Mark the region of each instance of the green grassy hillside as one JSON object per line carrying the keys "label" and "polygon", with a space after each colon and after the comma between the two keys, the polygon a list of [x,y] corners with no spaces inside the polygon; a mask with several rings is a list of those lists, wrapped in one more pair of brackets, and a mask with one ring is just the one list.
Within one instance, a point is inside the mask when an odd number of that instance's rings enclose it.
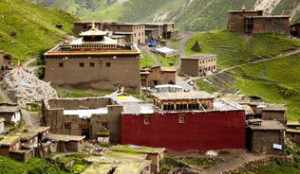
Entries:
{"label": "green grassy hillside", "polygon": [[58,9],[63,10],[75,16],[77,16],[84,20],[119,20],[121,17],[123,8],[122,3],[118,3],[117,1],[111,1],[111,3],[106,0],[62,0],[32,0],[35,4],[39,4],[43,6],[50,7]]}
{"label": "green grassy hillside", "polygon": [[[223,78],[211,77],[208,80],[215,84],[208,84],[207,82],[203,81],[198,82],[199,86],[211,90],[224,90],[221,88],[233,88],[240,91],[242,93],[251,96],[258,96],[269,102],[279,103],[283,103],[287,105],[289,110],[288,113],[289,119],[294,120],[300,119],[300,63],[300,53],[291,55],[286,54],[300,48],[300,40],[290,39],[283,35],[263,34],[259,34],[252,37],[239,35],[239,34],[224,32],[213,32],[211,33],[197,33],[188,43],[186,49],[186,54],[193,54],[191,48],[197,39],[203,48],[203,52],[218,54],[218,67],[222,69],[241,64],[243,65],[231,70],[228,73],[220,75]],[[282,55],[278,59],[262,62],[258,62],[250,64],[246,64],[244,63],[265,59],[271,59],[279,55]],[[229,79],[226,83],[225,79]]]}
{"label": "green grassy hillside", "polygon": [[25,163],[18,162],[13,160],[12,159],[0,156],[0,174],[67,174],[69,173],[62,170],[56,166],[52,164],[51,164],[45,160],[39,159],[33,159]]}
{"label": "green grassy hillside", "polygon": [[[0,0],[0,48],[6,51],[15,57],[15,58],[23,61],[27,59],[32,55],[36,55],[43,50],[51,48],[69,32],[71,32],[72,24],[74,18],[64,12],[56,10],[47,9],[43,7],[34,5],[30,2],[25,0]],[[63,30],[56,28],[56,25],[63,25]]]}
{"label": "green grassy hillside", "polygon": [[[184,30],[197,31],[201,30],[202,31],[214,29],[222,29],[226,28],[227,14],[229,10],[241,9],[243,7],[253,9],[257,0],[193,0],[128,0],[124,2],[124,0],[112,0],[108,2],[107,0],[63,0],[65,1],[57,0],[32,0],[32,1],[64,10],[83,19],[98,20],[111,20],[131,22],[140,22],[165,21],[169,22],[171,21],[176,22],[179,29]],[[293,14],[293,20],[299,19],[299,13],[296,9],[300,7],[300,1],[292,0],[282,0],[274,9],[273,14]]]}

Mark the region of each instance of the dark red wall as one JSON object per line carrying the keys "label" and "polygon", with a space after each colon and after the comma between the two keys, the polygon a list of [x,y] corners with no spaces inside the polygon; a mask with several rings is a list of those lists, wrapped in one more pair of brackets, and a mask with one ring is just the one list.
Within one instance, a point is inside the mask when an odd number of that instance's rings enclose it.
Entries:
{"label": "dark red wall", "polygon": [[[201,151],[217,149],[238,149],[245,148],[245,115],[244,111],[231,111],[229,112],[213,112],[191,113],[179,113],[173,114],[169,113],[167,114],[157,113],[150,117],[150,124],[146,125],[144,123],[144,116],[122,115],[121,133],[121,144],[131,144],[158,147],[164,147],[169,149],[178,151],[193,150],[199,150]],[[185,115],[185,123],[179,123],[179,115]]]}

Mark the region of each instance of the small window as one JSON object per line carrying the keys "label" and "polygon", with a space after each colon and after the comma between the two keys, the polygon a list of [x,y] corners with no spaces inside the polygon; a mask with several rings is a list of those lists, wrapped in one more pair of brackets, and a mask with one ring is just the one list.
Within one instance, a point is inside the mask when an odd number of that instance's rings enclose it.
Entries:
{"label": "small window", "polygon": [[111,67],[111,63],[109,62],[107,62],[106,65],[106,67]]}
{"label": "small window", "polygon": [[95,63],[94,62],[90,62],[89,66],[90,64],[90,67],[95,67]]}
{"label": "small window", "polygon": [[182,124],[185,123],[185,119],[184,116],[179,116],[178,121],[178,123]]}
{"label": "small window", "polygon": [[148,117],[144,117],[144,125],[149,125],[150,123],[150,118]]}
{"label": "small window", "polygon": [[71,122],[65,122],[64,125],[65,129],[71,129]]}
{"label": "small window", "polygon": [[64,63],[62,62],[60,62],[59,65],[59,67],[64,67]]}
{"label": "small window", "polygon": [[84,67],[84,63],[80,62],[82,63],[79,63],[80,68],[81,67]]}

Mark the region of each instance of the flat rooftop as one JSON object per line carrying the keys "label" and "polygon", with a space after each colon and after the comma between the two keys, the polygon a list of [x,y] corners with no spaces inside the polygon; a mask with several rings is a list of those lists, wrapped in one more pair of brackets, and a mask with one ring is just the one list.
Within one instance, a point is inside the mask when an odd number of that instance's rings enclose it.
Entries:
{"label": "flat rooftop", "polygon": [[[283,126],[279,121],[273,120],[257,120],[255,121],[260,122],[260,125],[250,124],[248,122],[248,127],[252,130],[262,130],[260,131],[267,130],[285,130],[284,124]],[[251,119],[250,121],[252,121]]]}
{"label": "flat rooftop", "polygon": [[286,129],[287,134],[288,133],[291,133],[300,134],[300,130],[298,129]]}
{"label": "flat rooftop", "polygon": [[50,127],[35,127],[34,129],[30,128],[29,130],[27,129],[20,134],[21,140],[29,140],[33,138],[34,137],[35,137],[40,133],[46,132],[46,131],[50,130]]}
{"label": "flat rooftop", "polygon": [[102,173],[102,171],[110,171],[110,169],[114,168],[115,170],[114,174],[140,174],[145,168],[146,167],[151,165],[151,161],[147,160],[146,159],[146,155],[142,154],[138,154],[128,153],[109,151],[103,152],[103,156],[91,156],[86,158],[85,160],[89,162],[93,163],[86,171],[90,173],[84,173],[87,174],[95,174],[92,172],[96,172],[92,169],[98,169]]}
{"label": "flat rooftop", "polygon": [[16,144],[20,139],[21,138],[17,135],[6,135],[8,136],[4,136],[3,139],[0,140],[0,147],[3,146],[10,146]]}
{"label": "flat rooftop", "polygon": [[284,15],[271,15],[269,16],[246,16],[245,18],[255,19],[259,19],[262,18],[260,19],[269,18],[290,18],[290,16]]}
{"label": "flat rooftop", "polygon": [[[100,55],[107,56],[113,55],[117,56],[128,55],[140,55],[140,50],[134,46],[129,47],[115,48],[109,49],[105,49],[91,50],[93,49],[85,50],[65,50],[61,48],[63,48],[63,44],[61,43],[59,44],[44,54],[46,56],[96,56]],[[81,39],[77,40],[74,40],[74,42],[80,42]]]}
{"label": "flat rooftop", "polygon": [[203,60],[211,58],[215,58],[218,56],[214,54],[196,54],[198,55],[194,55],[189,57],[184,57],[180,59],[184,60]]}
{"label": "flat rooftop", "polygon": [[19,112],[20,110],[19,106],[16,104],[4,103],[0,103],[0,113],[12,113]]}
{"label": "flat rooftop", "polygon": [[76,21],[78,22],[74,22],[74,24],[93,24],[91,23],[100,24],[104,24],[119,25],[132,26],[145,25],[141,23],[136,23],[124,22],[108,21]]}
{"label": "flat rooftop", "polygon": [[113,164],[103,164],[95,163],[91,165],[81,174],[108,174],[114,169],[115,165]]}
{"label": "flat rooftop", "polygon": [[190,92],[168,92],[156,93],[152,94],[154,97],[160,100],[189,100],[206,99],[214,99],[214,96],[204,91],[192,91]]}
{"label": "flat rooftop", "polygon": [[214,107],[213,111],[239,111],[243,110],[244,111],[243,107],[237,103],[235,102],[229,102],[222,100],[215,100],[214,103]]}
{"label": "flat rooftop", "polygon": [[81,141],[86,137],[84,136],[80,136],[70,135],[54,134],[48,134],[48,138],[55,141],[69,142],[76,141]]}
{"label": "flat rooftop", "polygon": [[120,105],[123,106],[123,110],[122,114],[126,114],[139,115],[143,114],[147,115],[148,114],[153,114],[155,111],[155,106],[151,103],[146,103],[143,101],[132,96],[119,96],[115,98],[114,97],[115,102]]}
{"label": "flat rooftop", "polygon": [[242,10],[231,10],[227,13],[255,13],[259,12],[263,13],[263,10],[246,10],[240,9]]}
{"label": "flat rooftop", "polygon": [[150,153],[151,154],[156,153],[154,154],[159,154],[164,153],[166,149],[164,148],[155,148],[142,146],[132,145],[116,145],[111,148],[112,151],[122,152],[129,153],[146,154]]}

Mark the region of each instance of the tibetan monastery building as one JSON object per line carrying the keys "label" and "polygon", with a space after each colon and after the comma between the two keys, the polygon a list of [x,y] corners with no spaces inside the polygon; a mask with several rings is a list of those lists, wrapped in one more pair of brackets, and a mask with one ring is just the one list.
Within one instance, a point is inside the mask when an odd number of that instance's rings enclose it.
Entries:
{"label": "tibetan monastery building", "polygon": [[126,111],[122,113],[121,122],[121,144],[131,144],[155,147],[165,147],[165,148],[177,151],[183,151],[196,150],[203,151],[217,149],[241,149],[245,148],[246,133],[245,112],[240,106],[233,103],[229,103],[224,101],[215,100],[214,97],[207,93],[202,91],[195,91],[193,92],[157,93],[153,95],[153,99],[155,107],[151,112],[144,113],[140,112],[135,114],[131,112]]}
{"label": "tibetan monastery building", "polygon": [[106,31],[102,31],[93,26],[89,31],[79,33],[80,38],[74,38],[58,45],[44,54],[45,62],[45,80],[57,85],[83,85],[101,89],[106,89],[110,90],[119,87],[124,87],[131,90],[140,90],[139,60],[140,52],[133,44],[127,43],[120,43],[116,40],[112,38],[110,33]]}

